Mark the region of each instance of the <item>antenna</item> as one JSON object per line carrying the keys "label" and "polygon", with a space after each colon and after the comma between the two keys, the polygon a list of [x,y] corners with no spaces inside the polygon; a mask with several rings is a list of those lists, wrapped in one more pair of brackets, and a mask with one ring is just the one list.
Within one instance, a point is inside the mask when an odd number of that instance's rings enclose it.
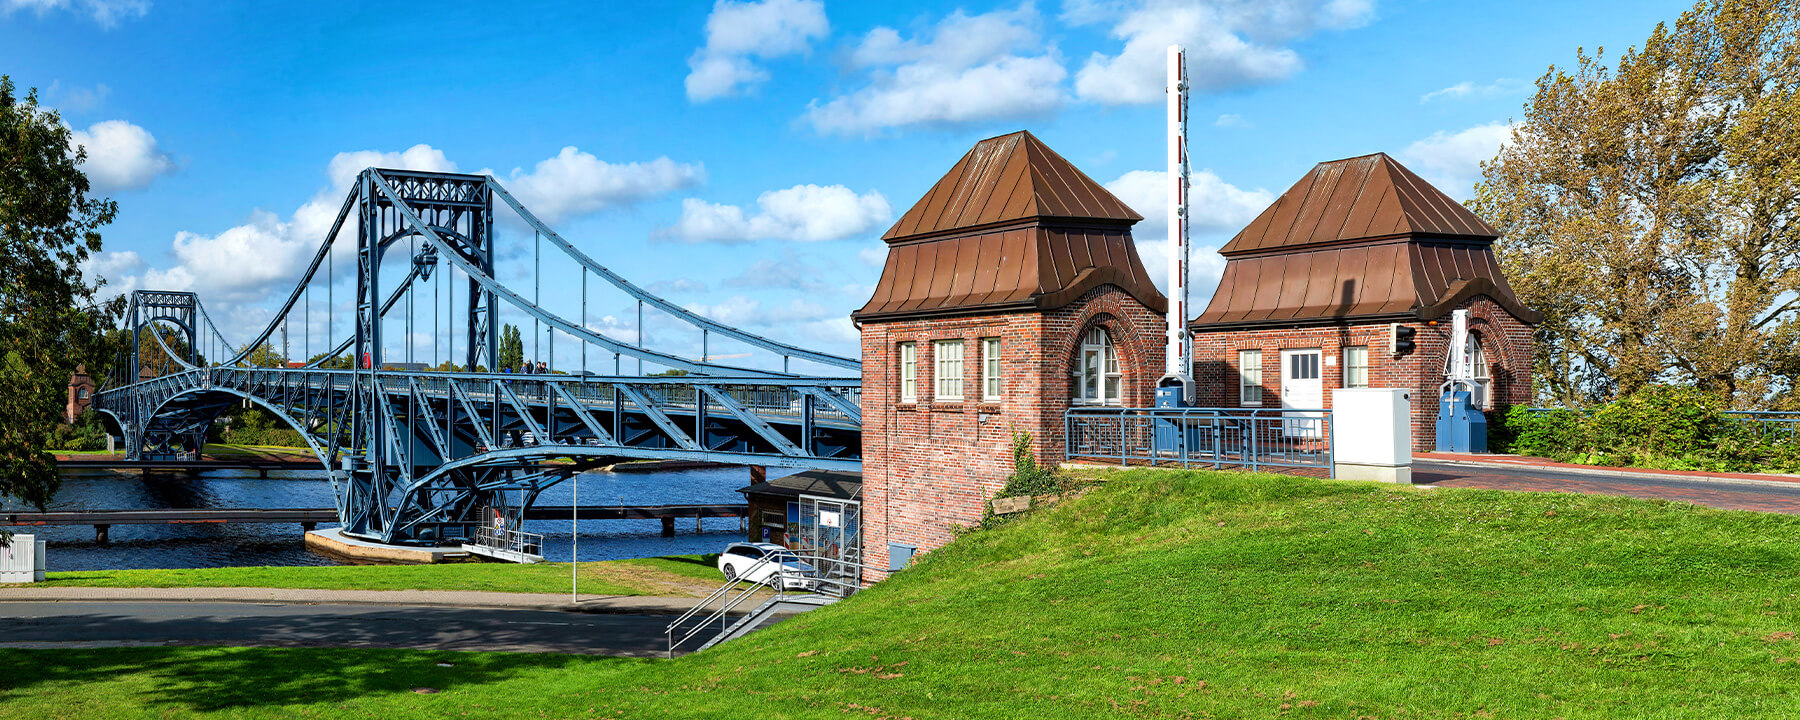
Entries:
{"label": "antenna", "polygon": [[[1194,400],[1193,362],[1191,338],[1187,327],[1188,213],[1187,97],[1188,87],[1185,65],[1185,49],[1180,45],[1170,45],[1167,55],[1168,71],[1167,100],[1169,197],[1168,288],[1167,333],[1165,375],[1159,381],[1158,388],[1180,388],[1180,396],[1175,406],[1187,406]],[[1164,405],[1163,393],[1159,391],[1158,405]]]}

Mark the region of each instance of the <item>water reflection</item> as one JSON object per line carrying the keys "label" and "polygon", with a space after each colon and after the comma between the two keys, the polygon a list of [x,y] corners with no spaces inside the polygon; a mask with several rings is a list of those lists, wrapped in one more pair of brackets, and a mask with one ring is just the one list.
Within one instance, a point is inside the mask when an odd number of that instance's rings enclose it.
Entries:
{"label": "water reflection", "polygon": [[[340,561],[305,550],[298,524],[186,524],[178,525],[114,525],[110,531],[111,543],[96,544],[92,526],[17,528],[49,540],[48,565],[51,570],[81,570],[286,565],[334,565]],[[266,479],[249,470],[218,470],[197,475],[84,472],[67,474],[51,509],[68,510],[259,507],[264,508],[332,507],[335,501],[324,471],[272,471]],[[714,468],[643,473],[588,472],[578,478],[583,505],[629,505],[743,502],[736,490],[750,483],[745,468]],[[739,519],[705,519],[697,536],[692,519],[676,521],[677,537],[662,538],[657,520],[585,520],[578,523],[580,561],[713,552],[739,536]],[[526,523],[526,530],[545,534],[545,557],[566,562],[571,554],[571,522],[537,519]],[[566,482],[544,492],[539,502],[546,505],[570,505],[573,486]],[[791,472],[770,468],[771,477]]]}

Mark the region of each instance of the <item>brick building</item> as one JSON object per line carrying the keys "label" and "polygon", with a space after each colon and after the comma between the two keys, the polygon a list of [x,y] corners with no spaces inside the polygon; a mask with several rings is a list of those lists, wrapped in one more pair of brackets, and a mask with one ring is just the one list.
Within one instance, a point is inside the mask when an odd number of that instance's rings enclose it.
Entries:
{"label": "brick building", "polygon": [[[1195,336],[1195,375],[1199,406],[1287,408],[1330,408],[1330,389],[1345,387],[1413,388],[1413,435],[1417,450],[1435,446],[1436,397],[1446,369],[1451,311],[1469,308],[1477,371],[1487,382],[1475,400],[1486,411],[1531,400],[1532,328],[1542,317],[1521,303],[1506,282],[1490,246],[1499,234],[1487,223],[1383,153],[1318,164],[1219,251],[1228,261],[1208,308],[1189,325]],[[1390,353],[1396,327],[1414,328],[1415,349],[1401,356]]]}
{"label": "brick building", "polygon": [[97,390],[97,386],[86,370],[85,365],[78,365],[69,382],[64,420],[68,423],[73,424],[78,416],[85,412],[91,404],[93,395]]}
{"label": "brick building", "polygon": [[861,327],[863,372],[863,553],[869,566],[888,568],[890,545],[898,558],[944,545],[957,528],[975,524],[1012,469],[1011,432],[1030,432],[1040,463],[1062,462],[1063,413],[1071,404],[1150,405],[1162,366],[1161,348],[1166,300],[1155,288],[1136,253],[1129,228],[1143,218],[1027,131],[980,141],[883,236],[889,252],[873,297],[851,316]]}

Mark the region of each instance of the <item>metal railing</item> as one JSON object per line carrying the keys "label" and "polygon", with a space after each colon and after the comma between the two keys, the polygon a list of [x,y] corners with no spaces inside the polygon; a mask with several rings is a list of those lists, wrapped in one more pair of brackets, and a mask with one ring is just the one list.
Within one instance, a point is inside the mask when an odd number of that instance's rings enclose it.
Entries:
{"label": "metal railing", "polygon": [[1080,407],[1065,412],[1065,457],[1070,460],[1099,460],[1121,464],[1240,467],[1255,471],[1265,468],[1319,468],[1334,476],[1333,417],[1331,410],[1269,410],[1218,408],[1132,408]]}
{"label": "metal railing", "polygon": [[481,526],[476,529],[474,546],[527,556],[542,557],[543,534],[533,533],[514,530],[504,530],[487,526]]}
{"label": "metal railing", "polygon": [[[778,554],[775,558],[758,560],[744,575],[759,574],[757,569],[766,564],[776,565],[773,573],[760,582],[748,581],[742,576],[727,581],[666,627],[665,634],[668,639],[668,655],[672,658],[676,649],[690,641],[702,631],[717,623],[721,634],[730,630],[728,613],[764,587],[774,589],[776,601],[787,597],[789,585],[800,585],[810,594],[822,593],[841,598],[854,594],[861,586],[861,571],[874,568],[862,564],[840,559],[794,553],[790,551]],[[683,627],[715,602],[721,603],[717,608],[690,626]],[[800,571],[790,568],[785,564],[794,561],[810,566],[815,570]],[[853,566],[856,573],[843,572]],[[830,568],[825,573],[817,568]]]}

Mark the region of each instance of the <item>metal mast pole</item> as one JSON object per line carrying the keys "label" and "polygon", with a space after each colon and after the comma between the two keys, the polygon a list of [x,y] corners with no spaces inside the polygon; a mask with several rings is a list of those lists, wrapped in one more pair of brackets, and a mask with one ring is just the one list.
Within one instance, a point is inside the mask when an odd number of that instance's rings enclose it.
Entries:
{"label": "metal mast pole", "polygon": [[1168,158],[1168,210],[1169,214],[1167,335],[1164,376],[1158,383],[1159,388],[1181,387],[1179,405],[1189,405],[1194,399],[1193,362],[1191,338],[1187,329],[1188,217],[1187,95],[1188,87],[1185,65],[1185,52],[1181,45],[1170,45],[1167,54],[1168,71],[1167,86]]}

